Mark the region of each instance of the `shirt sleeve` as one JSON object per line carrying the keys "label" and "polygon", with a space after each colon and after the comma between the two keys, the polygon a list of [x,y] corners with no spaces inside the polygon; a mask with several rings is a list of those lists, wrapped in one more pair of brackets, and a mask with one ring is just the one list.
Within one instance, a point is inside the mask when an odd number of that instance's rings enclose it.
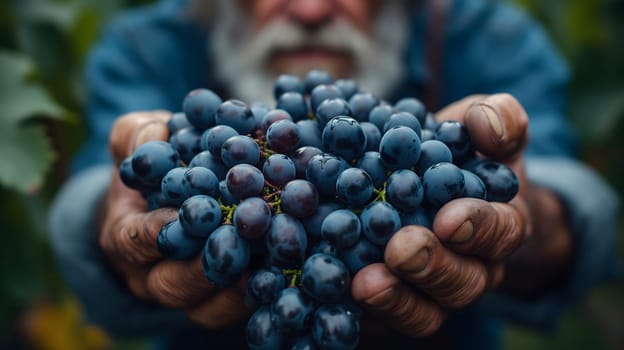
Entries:
{"label": "shirt sleeve", "polygon": [[154,335],[163,330],[172,331],[186,327],[190,327],[191,323],[182,311],[171,309],[155,304],[144,302],[132,296],[125,285],[117,279],[106,263],[97,241],[97,233],[94,229],[98,207],[108,187],[113,169],[109,164],[92,167],[73,176],[61,189],[53,202],[48,221],[51,245],[55,253],[61,273],[80,301],[86,314],[87,320],[105,328],[110,333],[123,336]]}
{"label": "shirt sleeve", "polygon": [[98,233],[95,219],[100,201],[107,190],[113,169],[108,149],[109,132],[116,118],[131,111],[161,109],[175,111],[180,108],[184,95],[193,88],[201,86],[205,76],[201,67],[206,58],[199,53],[205,41],[193,25],[184,20],[179,13],[185,0],[175,4],[166,1],[125,13],[111,23],[92,50],[85,67],[86,103],[86,121],[90,133],[86,144],[74,162],[74,174],[58,193],[51,207],[48,224],[51,244],[62,274],[83,305],[87,318],[113,334],[134,336],[148,334],[167,333],[190,324],[183,312],[144,302],[135,298],[109,267],[103,257],[96,239]]}
{"label": "shirt sleeve", "polygon": [[498,293],[489,293],[479,305],[494,314],[508,320],[543,329],[553,329],[566,307],[579,300],[591,287],[604,280],[608,271],[616,266],[614,243],[616,237],[618,200],[612,188],[594,171],[574,158],[577,146],[576,137],[565,116],[566,93],[569,76],[568,68],[539,26],[519,9],[496,2],[456,0],[452,2],[445,52],[444,88],[446,104],[470,94],[503,92],[512,94],[524,107],[529,117],[529,142],[526,152],[526,167],[529,180],[556,193],[568,209],[576,249],[571,270],[566,280],[559,288],[545,292],[541,297],[525,300]]}

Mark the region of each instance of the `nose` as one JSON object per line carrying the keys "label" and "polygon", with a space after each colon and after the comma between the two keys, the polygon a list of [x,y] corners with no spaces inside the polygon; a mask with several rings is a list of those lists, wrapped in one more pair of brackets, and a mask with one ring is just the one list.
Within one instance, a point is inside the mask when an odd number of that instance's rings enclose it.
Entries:
{"label": "nose", "polygon": [[287,13],[290,18],[304,26],[309,27],[316,27],[330,20],[335,13],[336,10],[335,5],[335,0],[289,0],[287,7]]}

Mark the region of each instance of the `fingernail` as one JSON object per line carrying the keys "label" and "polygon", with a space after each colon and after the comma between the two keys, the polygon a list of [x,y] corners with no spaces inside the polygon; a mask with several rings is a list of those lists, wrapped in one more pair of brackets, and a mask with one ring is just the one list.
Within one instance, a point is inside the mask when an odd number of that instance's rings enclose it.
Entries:
{"label": "fingernail", "polygon": [[471,239],[473,232],[473,225],[470,220],[466,220],[450,237],[449,242],[455,244],[459,244],[464,243]]}
{"label": "fingernail", "polygon": [[163,136],[163,124],[158,122],[151,122],[142,127],[136,135],[134,145],[135,150],[141,145],[151,140],[160,140]]}
{"label": "fingernail", "polygon": [[398,270],[403,273],[416,274],[424,270],[428,266],[430,259],[431,253],[430,248],[426,247],[419,250],[408,259],[407,258],[406,262],[397,267],[397,271]]}
{"label": "fingernail", "polygon": [[491,107],[487,106],[482,106],[482,108],[483,112],[491,127],[495,133],[500,140],[503,136],[503,127],[500,119],[498,115]]}
{"label": "fingernail", "polygon": [[389,304],[394,298],[394,291],[395,287],[393,286],[369,298],[362,301],[362,303],[369,307],[382,307]]}
{"label": "fingernail", "polygon": [[137,237],[138,235],[138,231],[134,229],[130,229],[128,233],[129,237],[133,239]]}

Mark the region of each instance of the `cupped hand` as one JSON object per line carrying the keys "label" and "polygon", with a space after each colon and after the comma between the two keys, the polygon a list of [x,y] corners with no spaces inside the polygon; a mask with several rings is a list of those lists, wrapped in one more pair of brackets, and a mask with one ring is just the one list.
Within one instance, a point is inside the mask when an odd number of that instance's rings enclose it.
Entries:
{"label": "cupped hand", "polygon": [[169,112],[155,111],[131,113],[119,118],[112,128],[109,145],[115,164],[108,193],[103,204],[99,244],[108,261],[133,294],[139,298],[157,302],[165,306],[184,309],[191,320],[210,329],[215,329],[236,324],[244,320],[250,312],[243,304],[243,292],[237,287],[218,289],[204,277],[200,257],[187,261],[163,260],[157,248],[157,237],[161,227],[165,224],[177,218],[179,212],[174,208],[163,208],[148,212],[146,202],[138,192],[126,187],[120,179],[118,165],[139,146],[147,141],[160,140],[167,140],[169,134],[166,122],[172,116]]}
{"label": "cupped hand", "polygon": [[[523,286],[534,292],[543,288],[548,279],[565,267],[570,249],[570,237],[563,207],[552,193],[531,185],[526,178],[523,156],[528,139],[528,116],[519,102],[507,93],[488,96],[472,96],[448,106],[436,115],[437,120],[458,120],[466,126],[476,150],[485,157],[504,163],[515,172],[519,180],[519,193],[509,203],[491,202],[469,198],[456,199],[443,206],[436,215],[432,230],[419,226],[406,226],[399,230],[388,243],[385,249],[385,262],[367,266],[354,277],[352,288],[353,297],[381,320],[406,334],[417,337],[431,335],[441,326],[449,310],[464,308],[477,300],[487,291],[500,285],[502,281],[511,286]],[[536,260],[542,264],[542,271],[528,271],[521,266],[537,266]],[[550,228],[549,235],[544,237],[542,228],[544,224]],[[521,247],[530,253],[512,254]],[[511,267],[515,273],[505,276],[504,270]]]}

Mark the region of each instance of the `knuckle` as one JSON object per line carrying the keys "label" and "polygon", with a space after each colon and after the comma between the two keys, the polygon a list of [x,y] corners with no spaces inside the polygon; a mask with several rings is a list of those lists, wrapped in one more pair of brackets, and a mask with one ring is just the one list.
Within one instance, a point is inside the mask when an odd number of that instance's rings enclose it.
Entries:
{"label": "knuckle", "polygon": [[188,302],[183,296],[181,292],[182,288],[181,286],[174,286],[167,277],[166,272],[161,269],[156,268],[148,275],[147,287],[152,295],[160,302],[167,306],[174,307],[182,307],[187,306]]}

